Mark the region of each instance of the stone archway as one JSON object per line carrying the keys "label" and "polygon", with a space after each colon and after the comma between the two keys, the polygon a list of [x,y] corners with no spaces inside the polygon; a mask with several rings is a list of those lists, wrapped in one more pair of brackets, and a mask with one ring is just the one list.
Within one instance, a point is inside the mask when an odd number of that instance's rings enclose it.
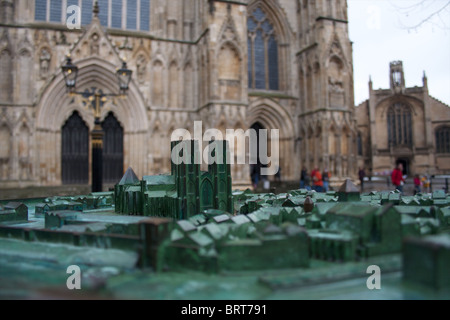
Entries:
{"label": "stone archway", "polygon": [[296,175],[298,175],[300,161],[294,162],[291,160],[297,156],[294,146],[294,136],[295,134],[292,119],[288,112],[281,106],[270,99],[265,98],[252,101],[250,104],[247,113],[247,122],[249,126],[258,123],[265,129],[269,130],[268,134],[270,146],[270,129],[279,129],[279,164],[283,174],[283,179],[290,180],[297,179]]}
{"label": "stone archway", "polygon": [[[38,178],[41,185],[61,185],[61,130],[64,124],[74,111],[77,111],[92,132],[94,121],[93,109],[84,106],[79,97],[69,96],[66,90],[63,77],[60,73],[48,86],[42,94],[39,101],[36,114],[37,152],[37,168],[39,168]],[[147,168],[147,151],[146,136],[148,128],[148,121],[145,102],[133,80],[130,84],[130,89],[126,98],[118,98],[112,99],[102,108],[101,121],[112,111],[124,130],[124,167],[132,166],[135,172],[139,175],[144,174]],[[76,61],[79,71],[77,83],[77,91],[91,90],[93,88],[100,88],[103,92],[114,93],[118,91],[117,79],[115,73],[115,66],[108,62],[95,57]]]}

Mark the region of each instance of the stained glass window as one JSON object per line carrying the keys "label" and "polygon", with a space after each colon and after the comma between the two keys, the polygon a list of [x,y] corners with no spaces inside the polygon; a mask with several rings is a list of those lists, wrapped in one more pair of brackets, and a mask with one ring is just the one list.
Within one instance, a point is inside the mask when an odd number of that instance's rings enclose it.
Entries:
{"label": "stained glass window", "polygon": [[[99,19],[102,26],[122,29],[122,19],[125,18],[125,28],[129,30],[135,30],[150,31],[150,0],[98,0],[98,4],[100,9],[99,15]],[[87,26],[91,23],[93,16],[93,6],[94,0],[66,0],[67,8],[63,7],[64,2],[61,0],[35,0],[35,20],[60,23],[65,23],[69,17],[72,17],[74,12],[66,12],[68,7],[75,5],[81,9],[81,25]],[[124,2],[126,5],[126,16],[123,17]]]}
{"label": "stained glass window", "polygon": [[137,26],[137,0],[128,0],[127,3],[127,29],[134,30],[136,30]]}
{"label": "stained glass window", "polygon": [[51,0],[50,5],[50,21],[53,22],[61,22],[62,12],[62,4],[61,0]]}
{"label": "stained glass window", "polygon": [[108,26],[109,7],[109,0],[99,0],[98,2],[100,10],[99,15],[99,19],[102,26]]}
{"label": "stained glass window", "polygon": [[81,21],[82,25],[86,25],[91,23],[92,17],[93,5],[92,1],[94,0],[82,0],[81,17]]}
{"label": "stained glass window", "polygon": [[247,21],[248,39],[248,53],[249,57],[248,64],[249,89],[275,90],[279,90],[279,75],[278,52],[278,44],[273,25],[272,24],[262,9],[258,7],[250,14]]}
{"label": "stained glass window", "polygon": [[122,28],[122,0],[112,0],[112,11],[111,15],[112,15],[111,27],[114,28]]}
{"label": "stained glass window", "polygon": [[35,20],[40,21],[46,21],[47,13],[47,0],[35,0]]}
{"label": "stained glass window", "polygon": [[145,31],[149,31],[150,27],[150,0],[141,0],[140,5],[141,3],[140,14],[140,30]]}
{"label": "stained glass window", "polygon": [[436,139],[436,152],[439,153],[450,153],[450,127],[446,126],[437,129],[435,133]]}
{"label": "stained glass window", "polygon": [[410,108],[400,103],[397,103],[389,108],[388,113],[388,138],[389,146],[396,147],[401,146],[405,146],[410,147],[412,144],[412,117]]}

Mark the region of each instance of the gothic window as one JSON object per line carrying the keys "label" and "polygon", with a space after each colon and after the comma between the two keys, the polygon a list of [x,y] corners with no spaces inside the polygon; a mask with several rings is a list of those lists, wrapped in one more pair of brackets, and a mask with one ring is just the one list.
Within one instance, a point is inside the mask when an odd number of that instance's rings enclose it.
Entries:
{"label": "gothic window", "polygon": [[278,53],[278,44],[276,34],[272,24],[267,17],[261,8],[257,7],[249,16],[247,25],[248,31],[248,72],[249,88],[254,89],[275,90],[279,90],[279,76]]}
{"label": "gothic window", "polygon": [[149,31],[150,29],[150,0],[140,0],[140,30],[145,31]]}
{"label": "gothic window", "polygon": [[46,21],[47,19],[47,0],[35,0],[35,20],[40,21]]}
{"label": "gothic window", "polygon": [[388,123],[388,138],[389,146],[395,147],[399,147],[403,146],[410,147],[412,146],[412,116],[410,108],[401,103],[397,103],[389,108],[387,117]]}
{"label": "gothic window", "polygon": [[61,22],[62,4],[63,3],[59,0],[51,0],[50,5],[50,21],[53,22]]}
{"label": "gothic window", "polygon": [[134,30],[136,30],[137,26],[137,0],[128,0],[127,3],[127,29]]}
{"label": "gothic window", "polygon": [[362,156],[363,154],[363,146],[362,137],[361,133],[358,133],[357,138],[357,146],[358,156]]}
{"label": "gothic window", "polygon": [[436,141],[436,152],[439,153],[450,153],[450,127],[446,126],[437,129],[435,133]]}
{"label": "gothic window", "polygon": [[109,0],[99,0],[98,2],[100,10],[99,15],[99,19],[102,26],[108,26],[109,7]]}
{"label": "gothic window", "polygon": [[114,28],[121,28],[122,26],[122,2],[120,1],[112,1],[111,8],[112,8],[111,17],[111,27]]}
{"label": "gothic window", "polygon": [[82,25],[87,25],[91,23],[92,17],[93,4],[92,0],[82,0],[81,3],[81,21]]}

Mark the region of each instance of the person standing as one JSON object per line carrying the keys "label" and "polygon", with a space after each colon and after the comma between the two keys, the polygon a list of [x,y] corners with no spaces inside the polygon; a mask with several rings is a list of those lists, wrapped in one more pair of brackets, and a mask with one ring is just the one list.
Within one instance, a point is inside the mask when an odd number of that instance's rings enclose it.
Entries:
{"label": "person standing", "polygon": [[306,174],[305,177],[305,189],[309,191],[311,191],[311,179],[309,174]]}
{"label": "person standing", "polygon": [[398,163],[397,167],[392,171],[391,178],[392,184],[394,185],[396,190],[399,190],[403,195],[403,186],[405,181],[403,177],[403,165],[400,163]]}
{"label": "person standing", "polygon": [[305,183],[308,173],[307,175],[307,171],[306,168],[302,168],[301,172],[300,181],[300,189],[306,188],[305,187]]}
{"label": "person standing", "polygon": [[323,182],[322,175],[319,169],[317,168],[315,169],[314,170],[313,182],[314,190],[317,192],[323,192]]}
{"label": "person standing", "polygon": [[365,175],[365,171],[364,168],[360,168],[358,174],[360,182],[360,189],[362,193],[364,189],[364,180],[366,173]]}
{"label": "person standing", "polygon": [[425,193],[428,193],[429,191],[430,186],[430,182],[428,178],[428,175],[424,175],[421,180],[423,188]]}
{"label": "person standing", "polygon": [[325,169],[323,173],[322,172],[323,188],[323,192],[327,192],[329,189],[329,184],[330,176],[331,176],[328,170],[329,169]]}
{"label": "person standing", "polygon": [[421,193],[421,187],[422,183],[419,175],[416,174],[414,178],[414,195],[418,194],[416,193]]}

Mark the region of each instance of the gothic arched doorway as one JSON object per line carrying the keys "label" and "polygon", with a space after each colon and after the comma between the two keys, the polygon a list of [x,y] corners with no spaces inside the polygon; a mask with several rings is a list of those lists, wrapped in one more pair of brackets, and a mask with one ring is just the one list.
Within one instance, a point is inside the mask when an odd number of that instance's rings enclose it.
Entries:
{"label": "gothic arched doorway", "polygon": [[[250,154],[250,159],[252,159],[250,166],[250,173],[253,184],[258,184],[259,181],[261,176],[261,167],[262,167],[260,155],[260,130],[261,130],[265,129],[263,125],[259,122],[255,122],[251,127],[251,130],[255,130],[257,139],[256,155],[254,155]],[[250,148],[250,153],[252,149],[253,148]],[[256,159],[256,163],[254,163],[255,161]]]}
{"label": "gothic arched doorway", "polygon": [[108,184],[113,183],[118,183],[124,174],[123,169],[124,156],[123,147],[123,128],[111,111],[102,123],[102,127],[104,131],[103,146],[103,182]]}
{"label": "gothic arched doorway", "polygon": [[62,162],[61,166],[62,170],[62,184],[87,184],[89,181],[89,129],[77,111],[75,111],[62,127],[62,156],[61,158]]}
{"label": "gothic arched doorway", "polygon": [[396,166],[398,166],[398,164],[402,164],[403,168],[403,175],[409,175],[411,174],[410,165],[410,159],[406,158],[398,158],[396,161]]}

